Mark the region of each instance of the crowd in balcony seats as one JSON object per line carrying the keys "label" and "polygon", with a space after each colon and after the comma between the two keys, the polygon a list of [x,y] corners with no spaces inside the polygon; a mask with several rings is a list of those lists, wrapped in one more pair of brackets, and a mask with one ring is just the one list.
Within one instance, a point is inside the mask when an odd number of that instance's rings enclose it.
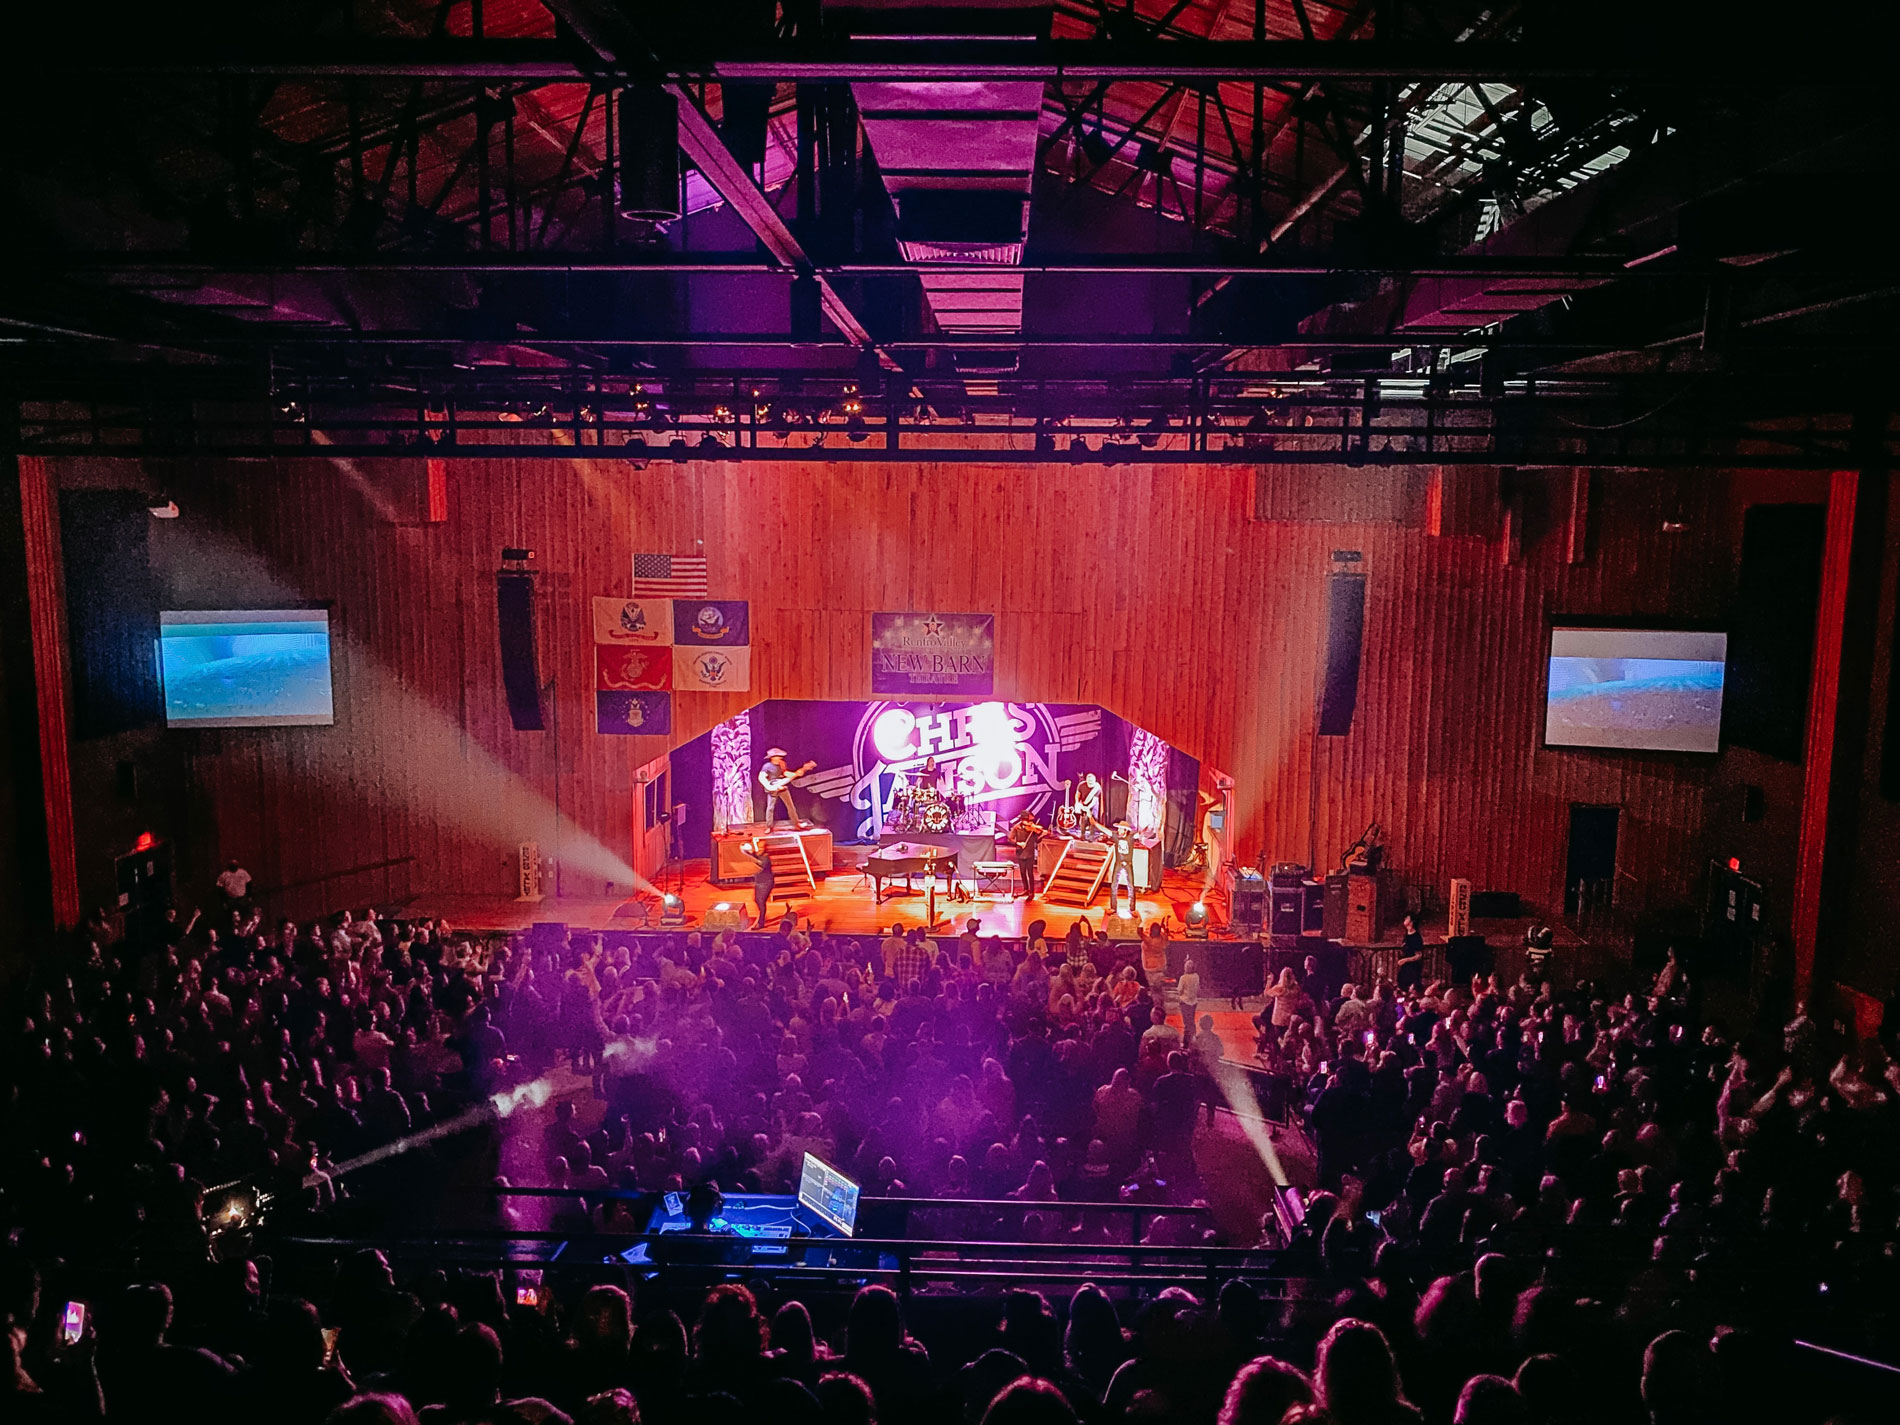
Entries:
{"label": "crowd in balcony seats", "polygon": [[[1632,992],[1563,980],[1394,986],[1369,959],[1362,985],[1276,975],[1256,1017],[1259,1077],[1277,1076],[1317,1155],[1317,1184],[1294,1231],[1269,1214],[1257,1238],[1279,1252],[1277,1280],[1017,1290],[959,1307],[870,1284],[847,1301],[755,1279],[684,1291],[670,1279],[549,1271],[543,1283],[359,1245],[290,1259],[218,1220],[224,1201],[269,1202],[275,1231],[354,1238],[439,1220],[598,1234],[639,1229],[616,1191],[789,1192],[811,1152],[883,1196],[943,1199],[935,1225],[1091,1247],[1112,1231],[1084,1203],[1183,1204],[1206,1196],[1202,1148],[1235,1089],[1234,1053],[1136,945],[1077,934],[1006,941],[971,923],[957,936],[695,933],[537,942],[343,914],[316,924],[270,923],[237,883],[212,913],[114,941],[105,924],[34,961],[8,992],[0,1130],[1,1418],[11,1420],[594,1421],[1039,1422],[1511,1422],[1820,1419],[1797,1334],[1875,1353],[1900,1301],[1900,1073],[1878,1040],[1852,1043],[1802,1010],[1772,1034],[1735,1029],[1676,959]],[[1155,1247],[1253,1245],[1254,1235],[1187,1213],[1151,1217]],[[513,1196],[502,1169],[562,1197]]]}

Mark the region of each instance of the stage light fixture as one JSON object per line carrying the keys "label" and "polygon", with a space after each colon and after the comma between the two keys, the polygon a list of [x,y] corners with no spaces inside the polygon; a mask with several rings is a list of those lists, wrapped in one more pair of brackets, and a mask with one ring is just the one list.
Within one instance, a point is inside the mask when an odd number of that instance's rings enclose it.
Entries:
{"label": "stage light fixture", "polygon": [[1204,902],[1196,900],[1189,908],[1186,914],[1186,939],[1206,940],[1208,936],[1208,911]]}
{"label": "stage light fixture", "polygon": [[662,911],[659,922],[663,926],[677,927],[685,924],[684,904],[682,898],[676,894],[669,892],[662,896]]}
{"label": "stage light fixture", "polygon": [[867,439],[869,432],[865,421],[862,415],[854,413],[848,416],[845,423],[845,432],[848,440],[854,443],[861,443]]}
{"label": "stage light fixture", "polygon": [[1168,428],[1168,422],[1165,416],[1157,414],[1146,421],[1137,434],[1137,439],[1140,445],[1146,448],[1154,448]]}
{"label": "stage light fixture", "polygon": [[181,512],[175,501],[168,497],[161,496],[152,500],[148,505],[148,512],[153,518],[168,520],[177,519]]}
{"label": "stage light fixture", "polygon": [[1081,458],[1089,454],[1089,449],[1083,437],[1078,435],[1071,438],[1069,445],[1069,454],[1073,457]]}

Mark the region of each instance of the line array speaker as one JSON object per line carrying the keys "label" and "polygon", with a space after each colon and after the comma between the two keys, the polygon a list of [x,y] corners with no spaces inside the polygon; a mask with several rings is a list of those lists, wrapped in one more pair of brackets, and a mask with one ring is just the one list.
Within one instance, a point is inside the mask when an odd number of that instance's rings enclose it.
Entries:
{"label": "line array speaker", "polygon": [[497,603],[501,670],[511,721],[515,730],[540,730],[544,728],[536,647],[533,574],[522,571],[502,571],[497,573]]}
{"label": "line array speaker", "polygon": [[1362,652],[1366,575],[1347,572],[1328,575],[1328,624],[1318,715],[1318,732],[1324,736],[1343,736],[1349,731],[1355,711]]}

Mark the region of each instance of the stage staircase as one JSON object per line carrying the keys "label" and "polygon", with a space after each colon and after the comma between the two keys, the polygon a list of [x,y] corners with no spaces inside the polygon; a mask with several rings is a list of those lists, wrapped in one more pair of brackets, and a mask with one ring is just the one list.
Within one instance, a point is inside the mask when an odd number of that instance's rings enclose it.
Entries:
{"label": "stage staircase", "polygon": [[1070,839],[1065,845],[1044,886],[1041,898],[1050,903],[1083,907],[1091,905],[1097,897],[1108,868],[1110,848],[1104,843]]}
{"label": "stage staircase", "polygon": [[801,836],[791,834],[764,838],[763,845],[773,869],[775,883],[773,899],[791,899],[799,895],[815,895],[815,877]]}

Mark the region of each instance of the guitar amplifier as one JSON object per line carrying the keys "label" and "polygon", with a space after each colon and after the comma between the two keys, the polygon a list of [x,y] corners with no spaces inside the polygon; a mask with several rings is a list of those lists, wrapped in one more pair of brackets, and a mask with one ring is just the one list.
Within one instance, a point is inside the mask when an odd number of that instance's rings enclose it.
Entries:
{"label": "guitar amplifier", "polygon": [[1301,879],[1283,880],[1276,872],[1271,882],[1269,931],[1273,936],[1298,936],[1303,932],[1305,920],[1305,892]]}
{"label": "guitar amplifier", "polygon": [[1302,890],[1305,904],[1304,908],[1303,931],[1308,934],[1323,934],[1325,926],[1324,912],[1325,902],[1323,883],[1313,880],[1303,882]]}

